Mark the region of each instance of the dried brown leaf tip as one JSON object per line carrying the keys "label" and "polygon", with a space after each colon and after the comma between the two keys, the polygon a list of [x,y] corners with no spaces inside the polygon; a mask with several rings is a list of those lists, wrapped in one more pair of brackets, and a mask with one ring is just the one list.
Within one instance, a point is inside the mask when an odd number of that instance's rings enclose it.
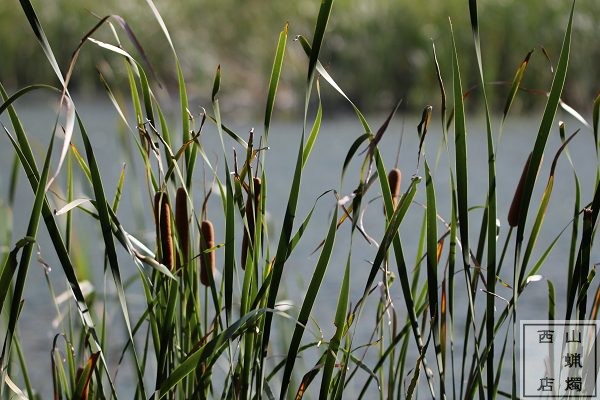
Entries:
{"label": "dried brown leaf tip", "polygon": [[[524,167],[511,204],[508,215],[508,223],[510,227],[514,227],[518,225],[520,212],[521,201],[523,189],[531,161],[532,153],[530,153]],[[539,168],[543,159],[543,155],[537,172],[539,173]]]}
{"label": "dried brown leaf tip", "polygon": [[242,269],[245,269],[246,262],[249,246],[251,242],[251,235],[254,235],[256,219],[259,211],[261,186],[262,183],[260,178],[255,177],[253,180],[253,196],[249,192],[245,210],[248,226],[248,230],[244,229],[242,244],[241,263]]}
{"label": "dried brown leaf tip", "polygon": [[155,220],[156,224],[157,240],[160,247],[160,262],[166,266],[169,270],[173,270],[174,262],[173,245],[171,231],[171,223],[170,206],[166,192],[159,191],[155,194],[154,203]]}
{"label": "dried brown leaf tip", "polygon": [[209,269],[214,280],[215,266],[216,256],[214,250],[210,250],[215,246],[214,235],[214,228],[212,223],[208,220],[203,220],[201,224],[200,251],[200,280],[203,285],[210,286]]}
{"label": "dried brown leaf tip", "polygon": [[177,231],[177,235],[180,254],[177,258],[176,262],[178,272],[182,267],[188,263],[189,245],[189,229],[188,208],[186,191],[183,187],[179,187],[176,193],[175,226]]}
{"label": "dried brown leaf tip", "polygon": [[389,172],[388,177],[388,182],[390,189],[391,194],[394,208],[395,210],[399,197],[400,193],[401,177],[402,177],[401,172],[398,168],[394,168]]}

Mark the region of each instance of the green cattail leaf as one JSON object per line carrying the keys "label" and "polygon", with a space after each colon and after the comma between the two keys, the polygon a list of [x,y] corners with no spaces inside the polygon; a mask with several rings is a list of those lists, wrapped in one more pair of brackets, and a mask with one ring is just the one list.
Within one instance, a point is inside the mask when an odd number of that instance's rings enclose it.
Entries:
{"label": "green cattail leaf", "polygon": [[503,113],[502,120],[502,124],[506,120],[513,102],[516,96],[516,94],[519,88],[525,72],[529,64],[530,58],[534,50],[530,50],[527,54],[524,59],[519,66],[516,71],[512,81],[510,90],[505,103]]}
{"label": "green cattail leaf", "polygon": [[[437,217],[436,198],[434,185],[429,166],[425,158],[426,204],[427,208],[426,210],[427,266],[427,281],[429,306],[433,339],[435,349],[438,371],[440,379],[440,396],[446,397],[445,383],[443,378],[444,374],[444,368],[440,343],[440,337],[439,322],[440,318],[439,311],[438,289],[437,262],[438,243],[437,232]],[[425,135],[425,129],[422,134]]]}
{"label": "green cattail leaf", "polygon": [[214,101],[217,97],[218,93],[220,89],[221,75],[221,67],[222,66],[218,65],[213,83],[212,94],[212,100]]}
{"label": "green cattail leaf", "polygon": [[124,163],[122,167],[114,198],[113,197],[112,209],[115,213],[117,212],[120,202],[122,196],[123,188],[125,180],[125,170],[126,164]]}
{"label": "green cattail leaf", "polygon": [[525,275],[525,271],[531,255],[535,246],[536,241],[542,226],[552,192],[554,181],[555,170],[559,157],[568,144],[575,136],[579,131],[579,130],[574,133],[564,142],[556,153],[551,166],[550,175],[537,212],[531,232],[522,261],[518,283],[519,288],[523,284],[523,280]]}
{"label": "green cattail leaf", "polygon": [[417,170],[418,168],[420,159],[422,151],[422,147],[426,136],[431,118],[431,115],[433,107],[429,105],[423,109],[421,120],[418,125],[417,128],[420,140],[419,143],[417,158]]}
{"label": "green cattail leaf", "polygon": [[538,260],[533,266],[530,270],[520,289],[520,293],[524,289],[528,281],[527,281],[531,276],[536,275],[544,264],[547,258],[551,253],[555,247],[559,239],[566,230],[566,227],[560,231],[544,251]]}
{"label": "green cattail leaf", "polygon": [[[310,221],[317,204],[317,203],[322,197],[331,192],[332,191],[327,191],[318,196],[309,212],[303,221],[298,228],[296,232],[290,241],[289,246],[288,258],[293,251],[305,232],[308,225]],[[326,241],[323,241],[320,246]]]}
{"label": "green cattail leaf", "polygon": [[[228,246],[225,246],[224,263],[224,272],[225,306],[227,322],[229,323],[233,305],[233,293],[235,258],[235,203],[233,185],[227,160],[225,157],[224,162],[226,173],[226,182],[225,209],[225,242]],[[217,96],[220,78],[220,66],[218,66],[213,89],[213,108],[218,131],[222,147],[223,154],[225,154],[225,148],[223,138],[223,132],[220,111],[219,100]],[[213,292],[213,298],[216,303],[217,300],[216,289],[210,288]]]}
{"label": "green cattail leaf", "polygon": [[597,287],[596,293],[594,297],[594,300],[592,308],[590,312],[590,320],[594,320],[597,318],[598,312],[600,308],[600,286]]}
{"label": "green cattail leaf", "polygon": [[[298,151],[296,163],[284,218],[281,232],[273,266],[270,284],[268,288],[267,307],[274,308],[285,265],[289,251],[289,247],[296,210],[298,202],[303,166],[304,132],[303,133]],[[263,336],[262,345],[263,350],[266,350],[269,343],[269,339],[272,320],[272,316],[268,313],[265,318],[264,332]]]}
{"label": "green cattail leaf", "polygon": [[[9,354],[12,350],[12,343],[13,337],[16,333],[18,317],[20,313],[22,298],[28,270],[33,252],[35,240],[38,230],[39,222],[41,218],[43,205],[46,198],[46,184],[49,175],[50,163],[55,135],[53,132],[46,154],[44,164],[40,178],[36,183],[35,192],[35,197],[27,229],[27,237],[35,239],[33,240],[26,240],[20,244],[23,244],[23,249],[14,286],[10,311],[7,329],[1,357],[3,369],[8,367]],[[7,275],[3,271],[0,283],[10,285],[10,279],[14,271],[14,266],[8,265]],[[13,140],[13,145],[17,144]]]}
{"label": "green cattail leaf", "polygon": [[596,148],[597,156],[598,154],[598,148],[600,145],[599,139],[600,121],[600,95],[599,93],[595,99],[594,98],[593,109],[593,129],[595,140]]}
{"label": "green cattail leaf", "polygon": [[[339,86],[318,60],[317,59],[316,69],[319,73],[321,77],[335,89],[344,99],[348,101],[353,108],[362,126],[366,133],[371,133],[371,130],[365,118],[361,112],[358,108],[350,99]],[[301,44],[307,56],[311,57],[312,53],[311,46],[308,42],[306,38],[301,35],[300,34],[297,38]]]}
{"label": "green cattail leaf", "polygon": [[[334,0],[324,0],[322,1],[313,38],[312,49],[306,54],[309,54],[309,63],[307,77],[307,82],[306,95],[304,109],[304,117],[302,134],[299,149],[291,187],[276,254],[273,269],[267,302],[267,308],[274,308],[284,268],[288,253],[288,245],[290,241],[298,200],[303,167],[306,161],[304,157],[304,147],[306,128],[308,109],[315,69],[318,63],[318,59],[326,27]],[[265,318],[264,329],[262,344],[262,350],[266,351],[269,343],[272,320],[272,314],[267,314]],[[263,362],[264,358],[261,358],[260,370],[259,374],[263,374]]]}
{"label": "green cattail leaf", "polygon": [[[83,323],[88,330],[91,338],[90,343],[95,352],[102,349],[92,320],[90,314],[89,309],[77,278],[74,267],[53,215],[47,200],[45,200],[42,207],[42,214],[51,240],[56,251],[59,260],[76,301],[78,311]],[[32,189],[35,191],[38,185],[39,175],[27,136],[19,119],[12,105],[8,104],[4,109],[8,109],[9,115],[17,137],[17,141],[11,140],[19,157],[21,164],[24,168]],[[6,104],[9,99],[4,88],[0,82],[0,93]],[[115,388],[112,379],[108,376],[108,381],[111,389],[111,393],[115,394]],[[104,369],[108,367],[102,352],[101,358]],[[55,88],[47,87],[55,90]]]}
{"label": "green cattail leaf", "polygon": [[463,264],[465,269],[470,268],[469,251],[470,247],[468,233],[469,233],[468,212],[468,184],[467,161],[467,150],[465,117],[462,93],[462,86],[456,45],[453,38],[453,70],[454,112],[456,159],[456,177],[458,220],[462,253]]}
{"label": "green cattail leaf", "polygon": [[336,206],[327,235],[320,255],[313,273],[297,319],[297,321],[287,354],[285,367],[282,379],[282,384],[280,394],[280,398],[285,398],[302,338],[309,318],[316,300],[320,288],[331,257],[336,235],[338,207]]}
{"label": "green cattail leaf", "polygon": [[550,280],[547,280],[548,292],[548,319],[554,321],[555,317],[556,295],[554,286]]}
{"label": "green cattail leaf", "polygon": [[379,379],[376,374],[384,365],[386,361],[400,343],[401,341],[405,342],[408,337],[410,326],[408,323],[402,329],[393,339],[389,344],[387,348],[381,355],[379,359],[375,365],[372,369],[373,375],[370,374],[369,378],[366,381],[358,397],[359,400],[365,396],[368,387],[372,380],[375,380],[379,389],[380,387]]}
{"label": "green cattail leaf", "polygon": [[324,36],[329,19],[334,0],[322,0],[313,37],[313,40],[311,48],[307,77],[308,86],[311,87],[313,78]]}
{"label": "green cattail leaf", "polygon": [[342,181],[345,174],[348,166],[350,162],[360,147],[364,142],[369,140],[371,136],[369,133],[365,133],[357,138],[352,144],[349,149],[345,158],[342,170],[341,179]]}
{"label": "green cattail leaf", "polygon": [[317,89],[318,101],[318,107],[314,122],[309,135],[307,139],[305,147],[303,153],[303,167],[304,167],[309,157],[320,130],[322,118],[322,106],[321,102],[319,81],[318,80],[316,85]]}
{"label": "green cattail leaf", "polygon": [[19,0],[22,8],[32,29],[48,60],[54,72],[61,84],[66,90],[65,83],[62,73],[51,48],[44,31],[33,7],[29,0]]}
{"label": "green cattail leaf", "polygon": [[436,74],[439,87],[440,91],[440,112],[441,124],[443,132],[443,144],[447,146],[447,139],[446,118],[447,106],[446,101],[447,101],[445,88],[441,73],[436,51],[435,44],[432,43],[433,55],[435,65],[436,69]]}
{"label": "green cattail leaf", "polygon": [[329,391],[332,377],[342,336],[346,327],[346,314],[348,307],[350,284],[350,263],[351,257],[349,253],[338,300],[334,322],[336,329],[335,333],[329,343],[328,351],[326,353],[325,363],[323,369],[323,376],[320,389],[320,399],[327,399]]}
{"label": "green cattail leaf", "polygon": [[[405,260],[399,235],[397,234],[400,223],[403,216],[415,195],[416,191],[416,185],[420,182],[421,178],[414,176],[408,189],[395,206],[392,197],[386,174],[386,170],[378,150],[376,148],[375,153],[375,161],[386,212],[387,220],[386,232],[383,239],[376,257],[365,289],[365,294],[372,283],[390,245],[390,239],[392,245],[405,304],[414,338],[419,352],[423,353],[424,346],[418,321],[408,275],[408,268]],[[428,384],[431,395],[435,398],[432,377],[427,375]],[[426,367],[427,363],[425,358],[423,362]]]}
{"label": "green cattail leaf", "polygon": [[281,74],[286,47],[288,31],[288,23],[286,23],[283,30],[280,33],[276,52],[270,77],[264,123],[265,140],[268,140],[268,137],[272,114],[279,81]]}
{"label": "green cattail leaf", "polygon": [[558,65],[555,72],[553,81],[537,136],[523,189],[523,193],[520,204],[519,221],[517,232],[517,247],[520,247],[524,237],[524,232],[529,206],[535,183],[537,173],[558,106],[565,81],[569,61],[571,40],[572,25],[575,2],[574,0],[572,4],[569,20],[564,38]]}
{"label": "green cattail leaf", "polygon": [[567,306],[567,316],[565,319],[570,319],[575,303],[575,292],[578,292],[577,298],[578,312],[578,318],[585,319],[587,304],[587,282],[590,266],[590,258],[593,233],[595,229],[600,207],[600,183],[597,182],[593,200],[590,207],[583,210],[583,220],[582,237],[575,266],[572,280],[569,288]]}
{"label": "green cattail leaf", "polygon": [[2,310],[4,302],[6,297],[9,292],[11,282],[19,262],[17,258],[18,252],[21,248],[23,248],[30,243],[36,242],[34,237],[25,237],[17,242],[14,247],[10,252],[2,268],[2,271],[0,275],[0,311]]}
{"label": "green cattail leaf", "polygon": [[135,349],[128,310],[120,273],[118,260],[112,234],[112,227],[108,204],[105,196],[101,177],[94,153],[85,128],[78,115],[77,120],[82,137],[90,169],[95,198],[103,237],[109,263],[117,291],[120,305],[129,338],[132,344],[132,353],[136,362],[136,369],[139,387],[142,392],[144,392],[143,376],[138,359],[137,352]]}
{"label": "green cattail leaf", "polygon": [[157,400],[162,398],[174,388],[179,382],[192,373],[196,372],[199,365],[202,361],[209,370],[217,360],[220,355],[228,346],[228,344],[243,334],[250,329],[255,329],[254,323],[263,315],[272,312],[266,309],[257,309],[249,312],[233,323],[222,332],[204,345],[199,347],[188,355],[169,375],[162,383],[154,396]]}
{"label": "green cattail leaf", "polygon": [[569,253],[568,276],[567,287],[571,287],[571,279],[573,275],[573,271],[575,263],[577,241],[579,233],[580,220],[579,215],[581,207],[580,203],[581,201],[581,189],[579,179],[575,173],[575,186],[574,191],[575,195],[575,199],[573,207],[573,220],[571,234],[571,241]]}

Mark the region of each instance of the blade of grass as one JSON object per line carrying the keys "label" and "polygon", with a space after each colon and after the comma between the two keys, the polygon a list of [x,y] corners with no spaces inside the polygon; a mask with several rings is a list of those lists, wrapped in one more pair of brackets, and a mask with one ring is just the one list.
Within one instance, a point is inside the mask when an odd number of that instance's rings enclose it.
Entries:
{"label": "blade of grass", "polygon": [[[201,362],[205,364],[206,371],[210,371],[211,367],[230,342],[231,342],[244,333],[247,329],[254,329],[255,322],[262,316],[270,311],[266,309],[257,309],[251,311],[233,323],[211,340],[204,345],[191,352],[181,364],[175,368],[154,395],[157,400],[162,398],[171,390],[183,379],[190,374],[196,371]],[[207,379],[208,372],[202,376]]]}
{"label": "blade of grass", "polygon": [[[321,5],[313,37],[312,49],[310,52],[310,57],[307,76],[307,84],[304,111],[303,126],[296,164],[280,237],[273,268],[273,273],[269,290],[267,302],[267,307],[271,309],[274,308],[288,251],[288,247],[295,216],[298,200],[303,167],[304,163],[304,146],[308,108],[314,77],[314,71],[318,61],[319,54],[330,13],[332,8],[333,0],[324,0]],[[266,353],[270,338],[272,319],[272,314],[267,314],[265,318],[262,345],[262,353]],[[260,361],[259,371],[257,375],[260,377],[260,384],[257,390],[262,393],[262,386],[264,374],[264,356]]]}
{"label": "blade of grass", "polygon": [[464,268],[468,271],[470,267],[469,252],[470,248],[468,235],[469,231],[468,216],[468,182],[466,129],[465,120],[464,105],[462,95],[462,86],[457,52],[455,43],[453,41],[453,85],[455,106],[454,119],[455,127],[456,167],[456,179],[458,215],[458,220],[462,251],[462,256]]}
{"label": "blade of grass", "polygon": [[[458,223],[463,264],[465,275],[465,281],[467,286],[468,308],[471,322],[474,327],[475,319],[475,312],[473,296],[475,292],[471,284],[472,280],[471,275],[469,233],[468,208],[468,178],[467,155],[467,133],[465,119],[464,103],[460,70],[456,45],[452,25],[450,25],[453,47],[453,82],[454,104],[455,152],[456,183],[458,218]],[[481,365],[478,359],[477,362],[479,371],[481,369]],[[481,380],[481,373],[476,377]],[[477,356],[479,352],[477,348],[476,353]],[[488,141],[490,134],[488,130]],[[476,26],[476,16],[474,20]]]}
{"label": "blade of grass", "polygon": [[324,245],[318,260],[301,307],[296,326],[287,352],[285,368],[283,373],[281,390],[280,391],[280,399],[282,400],[286,397],[288,386],[290,382],[298,351],[308,320],[315,302],[330,260],[335,241],[337,216],[338,207],[336,206],[325,241]]}
{"label": "blade of grass", "polygon": [[[74,295],[77,305],[77,309],[83,323],[93,339],[91,343],[95,351],[101,350],[101,346],[84,296],[76,276],[73,265],[47,200],[45,199],[42,210],[42,215],[50,237],[59,259],[61,265]],[[22,125],[12,105],[8,104],[4,109],[8,109],[11,121],[17,137],[18,146],[13,142],[15,149],[20,146],[21,151],[17,151],[21,164],[25,170],[32,189],[35,191],[37,187],[39,179],[39,175],[30,145]],[[0,93],[6,104],[8,97],[3,87],[0,82]],[[115,388],[112,379],[108,377],[111,393],[115,394]],[[101,357],[104,368],[106,368],[106,361],[102,352]],[[53,90],[57,90],[49,86],[43,86]]]}
{"label": "blade of grass", "polygon": [[[10,359],[9,355],[12,350],[12,339],[16,332],[17,324],[17,320],[21,309],[23,292],[25,287],[25,283],[30,262],[34,247],[34,240],[27,240],[23,246],[23,249],[14,286],[5,340],[3,345],[1,358],[2,362],[3,379],[6,374],[8,363]],[[35,197],[27,229],[27,237],[35,239],[37,236],[38,228],[41,217],[43,204],[45,199],[46,187],[46,183],[48,178],[53,145],[55,136],[53,131],[46,154],[44,164],[40,178],[35,189]]]}
{"label": "blade of grass", "polygon": [[513,78],[509,92],[504,106],[502,118],[502,124],[504,124],[517,93],[523,78],[526,70],[529,64],[530,59],[535,49],[531,49],[527,54],[517,69]]}
{"label": "blade of grass", "polygon": [[340,290],[334,323],[336,327],[334,335],[330,341],[326,355],[323,371],[323,376],[320,389],[320,399],[327,399],[329,391],[334,368],[341,340],[346,327],[346,314],[348,307],[350,284],[350,263],[351,257],[349,253],[346,265],[344,276]]}
{"label": "blade of grass", "polygon": [[531,255],[535,246],[535,243],[541,229],[552,192],[554,181],[555,172],[558,160],[563,151],[571,140],[576,136],[579,131],[578,129],[563,143],[555,155],[552,164],[547,184],[540,203],[532,229],[521,264],[519,277],[517,285],[521,286],[525,275],[525,271]]}
{"label": "blade of grass", "polygon": [[264,122],[265,143],[268,143],[268,137],[271,120],[278,86],[281,74],[287,41],[288,29],[288,23],[286,23],[283,30],[280,33],[270,78]]}
{"label": "blade of grass", "polygon": [[322,0],[317,18],[317,22],[315,27],[309,60],[307,77],[308,87],[312,86],[312,82],[314,78],[314,74],[323,40],[325,32],[330,16],[334,0]]}
{"label": "blade of grass", "polygon": [[4,263],[0,277],[0,312],[1,312],[6,298],[11,288],[11,282],[15,272],[16,272],[19,262],[17,257],[19,250],[31,243],[35,242],[35,237],[25,237],[18,241],[10,252]]}
{"label": "blade of grass", "polygon": [[518,225],[516,241],[517,241],[517,255],[520,250],[520,246],[524,238],[524,231],[530,202],[537,173],[556,112],[566,77],[569,60],[573,17],[575,2],[573,0],[568,25],[565,33],[559,61],[545,108],[543,116],[538,132],[526,178],[521,199]]}
{"label": "blade of grass", "polygon": [[433,180],[430,173],[430,169],[426,158],[424,161],[425,171],[427,210],[427,231],[426,235],[427,239],[427,279],[429,306],[433,339],[440,382],[440,396],[445,399],[446,393],[444,377],[444,369],[440,341],[439,319],[438,286],[437,268],[438,264],[437,259],[438,242],[437,235],[437,213],[435,191]]}
{"label": "blade of grass", "polygon": [[600,94],[598,94],[593,103],[593,130],[595,141],[596,150],[597,158],[599,155],[598,150],[600,146],[599,130],[600,128]]}
{"label": "blade of grass", "polygon": [[29,23],[51,66],[60,82],[66,91],[65,81],[64,80],[60,68],[48,41],[44,31],[33,7],[29,0],[19,0],[22,8]]}
{"label": "blade of grass", "polygon": [[[390,239],[392,244],[403,295],[415,342],[420,353],[424,355],[423,350],[425,346],[422,339],[408,276],[408,268],[405,261],[401,242],[398,230],[401,220],[406,212],[416,193],[416,185],[421,181],[420,177],[414,176],[409,187],[405,193],[399,200],[395,208],[392,200],[391,193],[387,179],[386,170],[378,150],[376,148],[375,155],[375,159],[377,172],[386,210],[387,222],[386,232],[382,241],[374,262],[365,291],[370,286],[390,244]],[[426,374],[429,389],[433,398],[435,394],[432,379],[429,374]],[[427,360],[423,357],[423,365],[427,369]],[[378,253],[385,247],[382,254]]]}
{"label": "blade of grass", "polygon": [[84,145],[90,169],[95,199],[101,226],[102,234],[108,258],[116,288],[124,320],[127,330],[129,339],[132,343],[132,351],[135,361],[135,368],[137,375],[139,388],[143,394],[145,393],[143,379],[143,374],[139,367],[139,359],[134,345],[128,309],[124,291],[122,284],[118,260],[112,234],[111,221],[108,209],[108,204],[105,196],[101,177],[95,155],[84,126],[78,115],[77,120]]}

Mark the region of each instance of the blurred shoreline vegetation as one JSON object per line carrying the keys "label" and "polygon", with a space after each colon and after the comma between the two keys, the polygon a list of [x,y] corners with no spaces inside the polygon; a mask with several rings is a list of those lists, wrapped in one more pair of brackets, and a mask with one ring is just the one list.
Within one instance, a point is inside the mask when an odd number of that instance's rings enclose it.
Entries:
{"label": "blurred shoreline vegetation", "polygon": [[[467,2],[435,0],[427,2],[380,0],[337,0],[321,60],[337,81],[344,82],[350,96],[361,109],[371,113],[385,109],[399,98],[404,99],[403,107],[413,113],[438,95],[432,54],[432,42],[436,45],[442,73],[448,77],[451,70],[449,26],[448,17],[457,27],[468,24]],[[255,109],[256,101],[264,97],[278,33],[287,20],[291,38],[298,34],[310,35],[314,16],[318,10],[319,1],[309,0],[288,1],[184,0],[173,3],[161,0],[156,3],[173,37],[191,93],[199,93],[207,98],[193,99],[200,105],[207,104],[215,68],[220,64],[226,78],[222,86],[225,110],[234,114],[241,109]],[[525,113],[542,108],[552,75],[551,65],[556,64],[562,38],[561,28],[565,24],[571,2],[559,0],[487,0],[479,4],[485,75],[489,82],[510,82],[517,67],[531,49],[536,48],[522,86],[540,93],[519,96],[514,111]],[[144,2],[135,0],[107,0],[100,2],[89,0],[62,0],[43,2],[33,2],[61,67],[66,69],[72,53],[85,33],[104,15],[115,12],[125,19],[139,40],[159,78],[171,96],[176,96],[177,83],[168,46]],[[0,57],[6,62],[0,63],[0,79],[11,89],[38,82],[54,82],[51,69],[38,67],[46,62],[16,0],[0,1]],[[600,60],[600,48],[597,44],[600,28],[594,19],[600,15],[600,1],[585,1],[580,3],[574,19],[573,55],[562,100],[585,113],[600,89],[594,81]],[[96,69],[109,79],[123,79],[125,75],[112,68],[123,68],[110,53],[84,50],[80,56],[71,85],[73,91],[87,97],[105,97]],[[303,100],[297,96],[304,84],[302,71],[305,56],[299,44],[291,44],[280,84],[278,106],[283,116],[300,108]],[[457,34],[457,46],[465,61],[462,66],[465,91],[478,83],[475,55],[469,30],[460,30]],[[329,89],[324,91],[324,104],[330,111],[350,112],[347,105]],[[510,86],[500,83],[500,87],[490,91],[492,108],[499,111]],[[103,27],[94,37],[110,40],[110,31]],[[479,107],[480,101],[467,99],[466,107]],[[124,40],[123,47],[135,54],[128,41]],[[541,45],[547,52],[549,60],[545,58]]]}

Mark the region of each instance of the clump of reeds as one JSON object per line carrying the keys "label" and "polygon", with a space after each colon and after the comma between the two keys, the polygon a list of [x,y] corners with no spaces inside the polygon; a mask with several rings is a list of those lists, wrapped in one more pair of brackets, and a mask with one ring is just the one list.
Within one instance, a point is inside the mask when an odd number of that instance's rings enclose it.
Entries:
{"label": "clump of reeds", "polygon": [[180,254],[176,261],[176,267],[178,271],[188,262],[189,246],[189,229],[188,210],[186,190],[181,186],[176,193],[175,224],[177,235]]}
{"label": "clump of reeds", "polygon": [[213,280],[215,273],[215,265],[216,257],[215,252],[211,249],[215,246],[214,235],[214,228],[212,222],[208,220],[203,220],[201,223],[200,252],[200,280],[203,285],[209,286],[210,282],[208,270],[210,269]]}
{"label": "clump of reeds", "polygon": [[254,235],[256,219],[260,202],[261,183],[262,185],[261,178],[255,177],[253,180],[253,194],[249,191],[245,209],[248,226],[248,230],[244,229],[242,245],[241,262],[242,269],[246,269],[245,268],[249,245],[251,241],[251,235]]}
{"label": "clump of reeds", "polygon": [[173,245],[171,231],[171,225],[170,206],[166,192],[159,191],[155,193],[154,202],[154,208],[157,240],[160,248],[160,262],[170,270],[173,270],[174,262]]}

